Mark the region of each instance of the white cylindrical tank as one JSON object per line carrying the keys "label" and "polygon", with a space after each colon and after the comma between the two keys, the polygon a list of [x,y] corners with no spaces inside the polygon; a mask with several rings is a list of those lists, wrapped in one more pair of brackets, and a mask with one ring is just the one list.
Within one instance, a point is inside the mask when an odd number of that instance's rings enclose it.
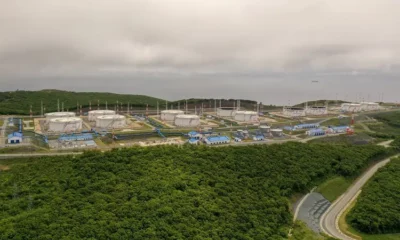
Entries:
{"label": "white cylindrical tank", "polygon": [[259,127],[261,131],[261,132],[265,133],[269,133],[271,129],[271,127],[266,125],[260,125]]}
{"label": "white cylindrical tank", "polygon": [[200,117],[196,115],[177,115],[174,122],[176,126],[185,127],[194,127],[200,125]]}
{"label": "white cylindrical tank", "polygon": [[233,117],[235,115],[236,109],[234,108],[224,107],[220,107],[222,108],[217,108],[217,116],[220,117]]}
{"label": "white cylindrical tank", "polygon": [[307,107],[306,111],[306,115],[312,115],[316,116],[321,115],[326,115],[328,114],[328,110],[327,107],[323,106],[314,106],[310,107]]}
{"label": "white cylindrical tank", "polygon": [[47,130],[54,132],[73,132],[80,131],[82,128],[82,121],[80,118],[76,117],[67,117],[63,118],[54,118],[49,120],[49,129]]}
{"label": "white cylindrical tank", "polygon": [[73,112],[54,112],[50,113],[46,113],[45,115],[46,119],[46,123],[49,123],[50,120],[56,118],[62,118],[75,117],[75,113]]}
{"label": "white cylindrical tank", "polygon": [[378,110],[379,108],[379,104],[374,102],[362,102],[360,103],[361,105],[361,110],[364,111],[371,111]]}
{"label": "white cylindrical tank", "polygon": [[161,111],[161,120],[166,121],[174,121],[177,115],[183,115],[184,113],[184,111],[178,110],[165,110]]}
{"label": "white cylindrical tank", "polygon": [[287,117],[302,117],[306,116],[306,110],[304,108],[296,107],[284,107],[283,111],[283,115]]}
{"label": "white cylindrical tank", "polygon": [[119,115],[103,115],[101,116],[97,116],[96,121],[96,127],[101,128],[121,128],[125,126],[126,124],[126,120],[125,116]]}
{"label": "white cylindrical tank", "polygon": [[117,113],[113,110],[93,110],[88,112],[88,120],[91,121],[96,121],[96,118],[99,116],[114,115]]}
{"label": "white cylindrical tank", "polygon": [[271,129],[271,133],[274,137],[275,136],[279,137],[283,135],[283,130],[281,129]]}
{"label": "white cylindrical tank", "polygon": [[247,122],[257,122],[258,120],[258,113],[253,111],[236,111],[234,116],[234,120],[238,121]]}

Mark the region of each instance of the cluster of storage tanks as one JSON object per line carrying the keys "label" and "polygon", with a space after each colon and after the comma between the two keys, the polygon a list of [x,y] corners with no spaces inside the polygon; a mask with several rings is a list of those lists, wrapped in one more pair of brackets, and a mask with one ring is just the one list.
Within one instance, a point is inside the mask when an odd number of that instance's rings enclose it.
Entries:
{"label": "cluster of storage tanks", "polygon": [[370,111],[375,111],[380,109],[379,103],[371,102],[362,102],[360,103],[343,103],[341,106],[341,111],[344,112],[353,112]]}
{"label": "cluster of storage tanks", "polygon": [[164,110],[162,111],[161,112],[161,120],[166,121],[173,122],[176,126],[183,127],[195,127],[200,125],[200,117],[196,115],[188,115],[184,114],[184,112],[180,110]]}
{"label": "cluster of storage tanks", "polygon": [[235,109],[237,108],[218,108],[217,111],[217,116],[220,117],[225,117],[232,118],[237,121],[244,122],[258,122],[258,113],[253,111],[239,111]]}
{"label": "cluster of storage tanks", "polygon": [[[46,123],[48,127],[48,131],[55,132],[77,132],[82,130],[82,119],[76,116],[74,112],[54,112],[45,114],[46,119]],[[126,124],[126,120],[125,116],[115,114],[115,111],[109,110],[92,110],[94,111],[89,111],[88,116],[89,121],[95,122],[96,127],[101,128],[123,128]]]}

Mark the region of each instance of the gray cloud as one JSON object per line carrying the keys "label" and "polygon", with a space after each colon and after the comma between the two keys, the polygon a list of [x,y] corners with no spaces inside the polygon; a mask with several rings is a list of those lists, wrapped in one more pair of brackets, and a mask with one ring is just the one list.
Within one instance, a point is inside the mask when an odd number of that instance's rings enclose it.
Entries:
{"label": "gray cloud", "polygon": [[[89,79],[93,85],[107,80],[116,79],[127,84],[123,79],[130,78],[132,87],[140,81],[143,86],[155,88],[154,82],[163,81],[176,88],[197,86],[197,81],[223,82],[224,88],[212,88],[211,95],[217,95],[228,86],[232,86],[232,95],[236,85],[248,93],[247,98],[251,97],[251,85],[268,88],[269,84],[280,85],[290,88],[302,79],[325,78],[340,75],[342,80],[347,79],[350,85],[357,86],[353,78],[356,72],[366,79],[372,77],[378,81],[389,81],[397,74],[400,61],[400,33],[397,26],[400,20],[400,9],[397,0],[341,0],[333,1],[313,0],[287,1],[235,0],[206,1],[202,0],[114,0],[38,0],[34,1],[12,0],[0,0],[0,81],[4,89],[25,88],[28,81],[34,81],[33,86],[45,86],[75,88],[71,83]],[[70,79],[65,84],[56,79]],[[242,88],[242,82],[246,83],[249,88]],[[110,88],[99,83],[105,91]],[[127,87],[114,90],[124,92]],[[152,95],[159,91],[145,91]],[[294,99],[301,99],[298,92]],[[177,97],[176,93],[166,97]],[[289,78],[292,82],[286,85]],[[224,79],[228,75],[230,80]],[[299,87],[304,91],[308,89]]]}

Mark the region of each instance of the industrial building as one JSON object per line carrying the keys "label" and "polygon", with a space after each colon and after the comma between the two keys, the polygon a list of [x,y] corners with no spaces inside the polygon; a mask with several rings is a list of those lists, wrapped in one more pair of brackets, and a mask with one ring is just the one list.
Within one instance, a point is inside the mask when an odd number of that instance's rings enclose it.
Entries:
{"label": "industrial building", "polygon": [[17,144],[22,143],[23,139],[23,134],[20,132],[14,132],[8,135],[8,144]]}
{"label": "industrial building", "polygon": [[327,115],[328,113],[328,108],[325,106],[310,106],[312,107],[307,107],[305,111],[306,115],[314,116],[318,116]]}
{"label": "industrial building", "polygon": [[74,112],[54,112],[50,113],[47,113],[45,114],[46,120],[47,125],[49,123],[51,119],[60,118],[67,118],[74,117],[76,116]]}
{"label": "industrial building", "polygon": [[293,130],[306,129],[308,129],[319,128],[320,124],[318,123],[306,123],[308,124],[303,124],[295,125],[293,128]]}
{"label": "industrial building", "polygon": [[100,116],[97,116],[96,121],[96,127],[99,128],[111,129],[114,128],[121,128],[126,126],[126,120],[125,116],[119,115],[104,115]]}
{"label": "industrial building", "polygon": [[194,139],[200,139],[202,138],[202,134],[195,131],[192,131],[188,133],[189,138]]}
{"label": "industrial building", "polygon": [[266,138],[262,135],[255,135],[254,137],[253,135],[253,140],[256,141],[264,141],[265,139]]}
{"label": "industrial building", "polygon": [[331,133],[345,133],[350,129],[349,126],[338,126],[336,127],[329,127],[328,131]]}
{"label": "industrial building", "polygon": [[80,131],[82,128],[82,119],[81,119],[77,117],[66,117],[64,118],[54,118],[49,120],[48,131],[57,132],[73,132]]}
{"label": "industrial building", "polygon": [[258,113],[253,111],[236,111],[234,115],[234,120],[244,122],[258,122]]}
{"label": "industrial building", "polygon": [[196,115],[177,115],[175,118],[174,122],[176,126],[183,127],[195,127],[200,125],[200,117]]}
{"label": "industrial building", "polygon": [[88,120],[91,121],[96,121],[97,117],[100,116],[115,115],[116,113],[115,111],[111,110],[93,110],[88,112]]}
{"label": "industrial building", "polygon": [[325,130],[321,129],[312,129],[308,131],[305,133],[309,136],[321,136],[326,134]]}
{"label": "industrial building", "polygon": [[178,110],[165,110],[161,111],[161,120],[166,121],[175,121],[176,116],[179,115],[184,115],[184,111]]}
{"label": "industrial building", "polygon": [[226,136],[212,136],[205,138],[204,142],[209,145],[225,144],[230,142],[230,138]]}
{"label": "industrial building", "polygon": [[304,108],[296,107],[284,107],[283,110],[283,114],[284,116],[292,118],[297,117],[305,117],[306,115],[306,110]]}
{"label": "industrial building", "polygon": [[236,108],[226,107],[219,107],[221,108],[217,108],[217,116],[220,117],[226,117],[230,118],[234,117],[234,116],[236,112]]}
{"label": "industrial building", "polygon": [[281,129],[271,129],[271,134],[275,137],[282,137],[283,135],[283,130]]}

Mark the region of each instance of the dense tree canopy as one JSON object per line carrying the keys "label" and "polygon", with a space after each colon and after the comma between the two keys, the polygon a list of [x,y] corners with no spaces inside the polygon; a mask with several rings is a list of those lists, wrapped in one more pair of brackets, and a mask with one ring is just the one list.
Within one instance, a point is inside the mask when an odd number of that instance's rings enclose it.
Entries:
{"label": "dense tree canopy", "polygon": [[58,157],[23,160],[23,159],[0,163],[4,165],[9,165],[10,169],[0,172],[0,239],[261,239],[286,239],[292,218],[289,208],[289,197],[295,193],[306,191],[331,175],[355,176],[372,161],[387,153],[383,147],[373,146],[323,145],[319,144],[285,143],[287,144],[213,148],[201,146],[165,146],[142,148],[138,147],[107,152],[88,152],[78,157]]}
{"label": "dense tree canopy", "polygon": [[374,234],[389,233],[400,233],[400,158],[396,158],[386,166],[379,170],[367,184],[364,188],[355,206],[348,215],[347,220],[352,226],[362,232]]}

